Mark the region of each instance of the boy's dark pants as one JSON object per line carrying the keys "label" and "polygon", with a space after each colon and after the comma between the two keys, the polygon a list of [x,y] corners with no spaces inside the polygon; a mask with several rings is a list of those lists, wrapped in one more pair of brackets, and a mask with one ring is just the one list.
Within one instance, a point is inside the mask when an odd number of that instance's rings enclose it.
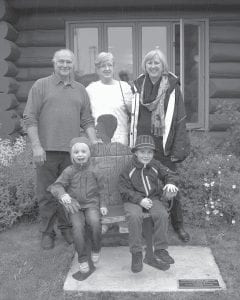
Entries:
{"label": "boy's dark pants", "polygon": [[[94,252],[99,252],[101,248],[101,231],[100,212],[98,208],[84,208],[73,214],[70,213],[69,216],[72,224],[72,228],[73,238],[76,250],[78,254],[78,261],[81,263],[89,260],[89,241],[91,244],[91,250]],[[91,236],[86,236],[89,234]]]}
{"label": "boy's dark pants", "polygon": [[[165,207],[161,201],[157,200],[153,200],[153,205],[149,212],[151,216],[153,223],[153,245],[155,250],[160,249],[166,249],[168,245],[168,213]],[[133,253],[142,252],[142,234],[143,214],[141,205],[131,203],[127,201],[124,205],[124,210],[125,210],[128,223],[129,235],[129,242],[130,252]]]}
{"label": "boy's dark pants", "polygon": [[48,151],[46,153],[46,160],[42,166],[36,166],[37,182],[37,195],[39,206],[39,212],[41,220],[40,231],[44,234],[48,234],[53,237],[54,233],[54,224],[57,219],[58,223],[58,228],[62,231],[71,227],[70,223],[66,215],[62,205],[55,199],[47,189],[49,185],[53,183],[67,166],[71,164],[68,152]]}

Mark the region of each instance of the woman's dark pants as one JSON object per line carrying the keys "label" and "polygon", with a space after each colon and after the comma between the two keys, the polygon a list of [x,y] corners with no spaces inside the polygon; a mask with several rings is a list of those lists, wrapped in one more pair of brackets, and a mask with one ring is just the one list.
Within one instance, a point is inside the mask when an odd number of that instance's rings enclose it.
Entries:
{"label": "woman's dark pants", "polygon": [[[176,197],[173,198],[172,206],[170,212],[171,223],[175,231],[176,231],[181,228],[183,228],[183,215],[180,197],[179,192]],[[163,150],[158,150],[157,152],[156,150],[155,159],[156,159],[160,161],[160,162],[171,170],[174,171],[176,171],[176,163],[172,162],[170,158],[165,156],[164,157]]]}

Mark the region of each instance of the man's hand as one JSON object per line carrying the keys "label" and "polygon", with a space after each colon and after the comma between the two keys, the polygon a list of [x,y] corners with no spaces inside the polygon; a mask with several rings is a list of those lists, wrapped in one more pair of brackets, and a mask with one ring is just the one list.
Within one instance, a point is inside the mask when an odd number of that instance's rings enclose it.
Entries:
{"label": "man's hand", "polygon": [[39,145],[32,147],[33,155],[33,160],[35,164],[39,165],[43,165],[46,160],[46,153],[43,148]]}
{"label": "man's hand", "polygon": [[163,189],[165,197],[168,199],[171,199],[177,195],[178,189],[175,185],[171,184],[166,184],[168,185],[165,185]]}
{"label": "man's hand", "polygon": [[100,209],[101,213],[103,216],[107,215],[108,211],[107,207],[101,207]]}
{"label": "man's hand", "polygon": [[144,208],[148,210],[152,207],[152,200],[148,198],[143,198],[140,203],[140,205]]}

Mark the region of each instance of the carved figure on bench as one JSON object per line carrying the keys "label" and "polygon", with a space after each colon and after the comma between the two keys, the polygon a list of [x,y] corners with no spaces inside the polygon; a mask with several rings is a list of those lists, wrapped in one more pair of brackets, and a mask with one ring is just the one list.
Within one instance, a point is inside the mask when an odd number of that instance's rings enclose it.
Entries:
{"label": "carved figure on bench", "polygon": [[[54,183],[49,188],[50,191],[59,201],[64,207],[69,217],[72,224],[72,230],[75,247],[78,254],[79,268],[79,272],[73,275],[77,280],[85,280],[95,269],[94,265],[98,262],[100,254],[101,244],[101,229],[100,214],[104,215],[108,212],[105,201],[104,177],[96,168],[90,160],[90,141],[85,137],[73,138],[70,144],[70,150],[72,165],[66,168]],[[90,237],[91,243],[88,243],[88,238]],[[91,254],[87,252],[91,250]],[[90,255],[92,259],[88,259]]]}
{"label": "carved figure on bench", "polygon": [[[91,152],[93,157],[102,157],[102,159],[100,158],[97,160],[103,160],[107,163],[101,162],[101,167],[105,166],[107,170],[108,168],[107,157],[117,157],[121,156],[124,158],[125,155],[127,160],[127,156],[132,154],[129,147],[118,142],[111,142],[118,124],[118,120],[114,115],[110,114],[104,114],[97,117],[96,128],[96,134],[98,139],[102,141],[102,143],[98,143],[91,146]],[[114,184],[115,188],[114,195],[117,189],[117,185],[118,175],[116,170],[115,174],[111,171],[114,170],[114,164],[112,164],[109,171],[113,173],[111,177],[111,183],[113,183],[115,177],[116,184]],[[110,224],[102,224],[102,233],[105,234],[108,230]],[[108,176],[105,174],[106,178]],[[118,158],[116,161],[120,159]]]}
{"label": "carved figure on bench", "polygon": [[[169,254],[167,250],[168,244],[168,219],[167,204],[162,200],[163,192],[160,195],[159,181],[164,183],[163,191],[166,191],[167,196],[172,197],[176,195],[178,190],[176,186],[177,177],[176,173],[172,171],[153,158],[156,150],[154,140],[150,135],[142,135],[137,137],[135,145],[131,150],[134,154],[130,162],[121,173],[119,179],[119,190],[123,201],[128,223],[129,235],[129,245],[132,258],[131,270],[135,273],[141,271],[143,267],[143,262],[156,268],[164,271],[170,268],[170,264],[174,264],[174,260]],[[143,260],[142,245],[142,232],[143,216],[146,212],[150,215],[153,225],[153,244],[154,252],[152,256],[150,250]]]}

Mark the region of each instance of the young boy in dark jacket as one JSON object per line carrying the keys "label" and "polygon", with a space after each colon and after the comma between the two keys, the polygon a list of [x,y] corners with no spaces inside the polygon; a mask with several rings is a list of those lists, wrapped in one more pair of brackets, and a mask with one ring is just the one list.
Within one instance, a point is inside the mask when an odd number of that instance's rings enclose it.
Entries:
{"label": "young boy in dark jacket", "polygon": [[72,225],[73,237],[76,250],[78,254],[78,258],[81,276],[77,275],[80,281],[88,277],[91,273],[90,266],[89,266],[86,240],[86,226],[90,229],[91,242],[92,246],[91,259],[93,263],[97,263],[99,259],[101,246],[101,232],[100,213],[105,216],[107,213],[107,209],[105,203],[103,176],[99,172],[90,162],[90,141],[85,137],[73,138],[70,144],[70,150],[72,165],[67,167],[53,184],[49,188],[50,192],[57,198],[67,211]]}
{"label": "young boy in dark jacket", "polygon": [[[163,192],[166,198],[176,196],[178,189],[175,185],[177,177],[175,173],[153,158],[155,149],[155,144],[153,138],[148,135],[142,135],[137,137],[135,145],[132,149],[133,157],[130,163],[119,176],[119,188],[128,222],[130,251],[132,254],[132,262],[131,269],[134,273],[142,271],[143,266],[143,262],[161,270],[167,270],[174,261],[167,251],[168,243],[167,235],[168,227],[168,213],[162,200]],[[153,224],[153,238],[154,256],[150,258],[146,256],[143,261],[142,248],[142,233],[143,213],[148,212],[152,218]],[[163,189],[160,188],[160,181],[164,183]]]}

